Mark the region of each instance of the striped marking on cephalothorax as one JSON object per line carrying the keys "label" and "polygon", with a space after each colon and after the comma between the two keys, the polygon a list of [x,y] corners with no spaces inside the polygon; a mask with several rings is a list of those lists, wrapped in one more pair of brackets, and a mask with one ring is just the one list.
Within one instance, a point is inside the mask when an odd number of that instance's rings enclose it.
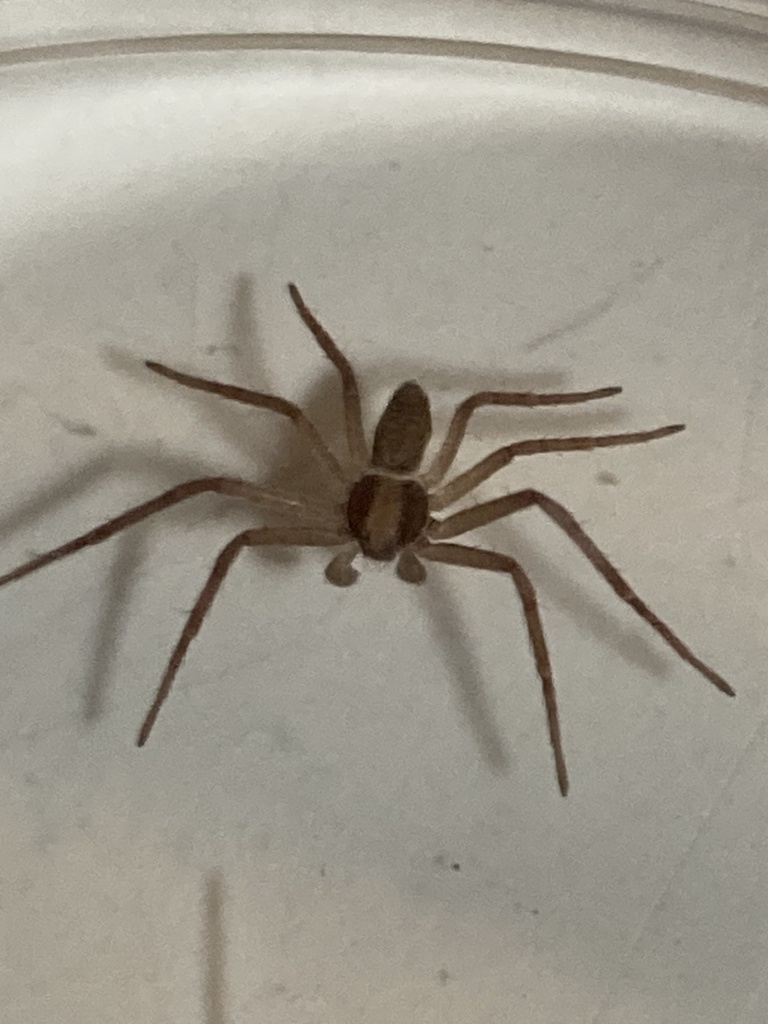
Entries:
{"label": "striped marking on cephalothorax", "polygon": [[363,554],[378,560],[391,560],[406,546],[418,539],[425,528],[429,517],[427,492],[419,482],[375,473],[364,476],[352,487],[347,507],[347,517],[349,529],[360,545]]}

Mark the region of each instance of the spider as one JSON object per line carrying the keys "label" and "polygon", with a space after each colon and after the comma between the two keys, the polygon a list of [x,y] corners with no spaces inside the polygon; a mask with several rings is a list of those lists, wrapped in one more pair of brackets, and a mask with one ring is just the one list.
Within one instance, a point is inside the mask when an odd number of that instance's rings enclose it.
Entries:
{"label": "spider", "polygon": [[249,528],[237,534],[219,553],[187,619],[137,738],[137,746],[145,745],[189,647],[238,555],[245,549],[266,546],[293,546],[337,549],[324,571],[328,582],[341,587],[352,585],[360,574],[353,564],[358,554],[380,562],[395,561],[397,574],[405,583],[420,584],[426,579],[425,560],[509,575],[519,597],[535,664],[540,679],[558,786],[563,797],[569,789],[551,664],[534,586],[522,565],[509,555],[453,542],[453,538],[525,509],[536,508],[562,529],[613,590],[684,660],[722,692],[733,697],[734,689],[704,662],[646,605],[563,505],[535,489],[528,488],[438,517],[516,458],[546,452],[568,452],[646,443],[684,430],[680,423],[642,432],[516,441],[497,449],[470,468],[447,479],[475,409],[485,406],[564,406],[616,396],[622,387],[607,387],[585,392],[549,393],[486,391],[473,394],[457,405],[443,441],[426,469],[421,464],[432,433],[429,397],[418,383],[409,380],[396,388],[376,426],[370,453],[365,438],[359,389],[352,366],[304,302],[295,284],[287,288],[300,317],[339,374],[342,388],[348,459],[340,462],[300,406],[284,398],[194,376],[148,360],[149,370],[181,385],[289,417],[323,467],[333,485],[324,501],[292,496],[236,478],[210,476],[182,483],[0,576],[0,587],[87,547],[98,544],[161,511],[203,493],[215,493],[279,511],[299,521],[284,525]]}

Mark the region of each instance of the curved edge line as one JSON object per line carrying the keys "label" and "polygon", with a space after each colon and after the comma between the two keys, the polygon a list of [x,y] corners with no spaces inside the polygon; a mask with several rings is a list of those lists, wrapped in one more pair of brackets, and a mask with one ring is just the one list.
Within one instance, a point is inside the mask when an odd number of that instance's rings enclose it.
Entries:
{"label": "curved edge line", "polygon": [[571,51],[502,43],[422,37],[295,33],[230,33],[98,40],[13,49],[0,54],[0,68],[66,60],[82,60],[110,56],[149,55],[168,53],[247,51],[278,51],[333,52],[417,56],[458,59],[576,71],[641,81],[762,106],[768,105],[768,86],[664,65],[646,64],[640,61]]}

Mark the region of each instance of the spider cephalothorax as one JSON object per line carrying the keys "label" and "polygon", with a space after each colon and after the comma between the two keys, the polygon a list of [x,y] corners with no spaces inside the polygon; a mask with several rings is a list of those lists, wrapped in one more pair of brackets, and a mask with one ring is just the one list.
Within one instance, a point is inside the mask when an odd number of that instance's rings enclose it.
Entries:
{"label": "spider cephalothorax", "polygon": [[346,509],[348,527],[362,554],[375,560],[388,561],[421,539],[429,522],[428,495],[422,484],[415,480],[398,478],[379,473],[368,473],[352,485]]}
{"label": "spider cephalothorax", "polygon": [[232,477],[207,477],[180,484],[1,576],[0,587],[86,547],[98,543],[168,507],[202,493],[219,493],[298,517],[298,523],[276,527],[257,527],[241,532],[222,549],[188,617],[136,742],[144,745],[188,649],[237,555],[245,548],[272,545],[337,548],[325,572],[330,582],[343,587],[354,583],[358,574],[352,563],[359,555],[381,561],[397,560],[397,574],[408,583],[421,583],[426,577],[423,559],[507,574],[517,588],[542,688],[560,792],[565,796],[568,786],[551,665],[534,587],[524,568],[513,558],[487,549],[447,542],[453,538],[526,508],[537,507],[565,532],[617,594],[664,639],[668,646],[725,694],[734,695],[731,687],[721,676],[695,656],[676,634],[644,603],[563,505],[542,493],[529,488],[437,518],[432,514],[452,506],[517,457],[545,452],[564,452],[643,443],[679,432],[683,425],[671,425],[644,432],[517,441],[498,449],[467,470],[446,481],[474,410],[489,405],[530,407],[581,403],[619,394],[620,386],[573,393],[479,392],[464,400],[456,409],[442,444],[426,470],[421,465],[432,431],[428,396],[416,382],[405,382],[393,394],[376,427],[370,455],[365,438],[359,391],[351,365],[305,304],[294,284],[288,290],[302,319],[341,376],[349,457],[341,463],[300,407],[283,398],[192,376],[153,362],[145,363],[150,370],[183,385],[288,416],[295,424],[346,499],[340,505],[324,495],[315,500],[295,497]]}

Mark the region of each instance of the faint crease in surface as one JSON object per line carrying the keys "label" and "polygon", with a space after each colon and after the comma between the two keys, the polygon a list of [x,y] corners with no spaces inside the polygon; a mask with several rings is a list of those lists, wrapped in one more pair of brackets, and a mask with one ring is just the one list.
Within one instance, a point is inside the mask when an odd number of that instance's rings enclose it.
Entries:
{"label": "faint crease in surface", "polygon": [[525,347],[528,351],[534,351],[551,344],[570,334],[589,326],[600,319],[625,297],[627,290],[633,285],[644,283],[648,279],[666,262],[666,257],[657,257],[645,266],[628,275],[625,279],[613,287],[605,297],[597,299],[572,317],[568,321],[529,341]]}
{"label": "faint crease in surface", "polygon": [[709,212],[694,222],[689,229],[673,240],[663,255],[658,255],[646,264],[629,273],[609,290],[607,295],[590,303],[583,309],[575,313],[568,321],[529,341],[524,347],[529,351],[535,351],[597,322],[626,297],[633,287],[640,287],[655,277],[658,271],[680,254],[688,252],[696,241],[710,234],[719,226],[725,215],[720,209],[713,213]]}
{"label": "faint crease in surface", "polygon": [[203,907],[202,965],[203,975],[203,1000],[204,1024],[228,1024],[226,980],[226,940],[224,923],[225,893],[223,878],[219,871],[213,871],[206,877]]}
{"label": "faint crease in surface", "polygon": [[[743,763],[756,745],[768,731],[768,710],[766,710],[749,739],[736,758],[732,767],[725,777],[719,790],[703,813],[694,833],[688,842],[680,857],[669,873],[669,880],[650,908],[648,913],[638,928],[635,936],[630,944],[625,957],[625,964],[628,964],[651,926],[654,916],[663,906],[673,889],[676,882],[683,872],[700,838],[723,802],[734,781],[739,774]],[[611,1003],[617,991],[628,975],[627,967],[616,976],[612,986],[601,1005],[589,1024],[599,1024],[604,1015],[611,1009]]]}
{"label": "faint crease in surface", "polygon": [[[745,399],[743,425],[737,482],[736,508],[741,509],[755,499],[755,484],[760,482],[760,472],[756,473],[756,465],[761,465],[760,443],[762,439],[765,450],[766,400],[766,380],[768,376],[768,362],[765,349],[765,317],[759,317],[753,328],[750,350],[751,371],[750,376],[751,385]],[[760,423],[763,419],[763,431],[761,438]]]}

